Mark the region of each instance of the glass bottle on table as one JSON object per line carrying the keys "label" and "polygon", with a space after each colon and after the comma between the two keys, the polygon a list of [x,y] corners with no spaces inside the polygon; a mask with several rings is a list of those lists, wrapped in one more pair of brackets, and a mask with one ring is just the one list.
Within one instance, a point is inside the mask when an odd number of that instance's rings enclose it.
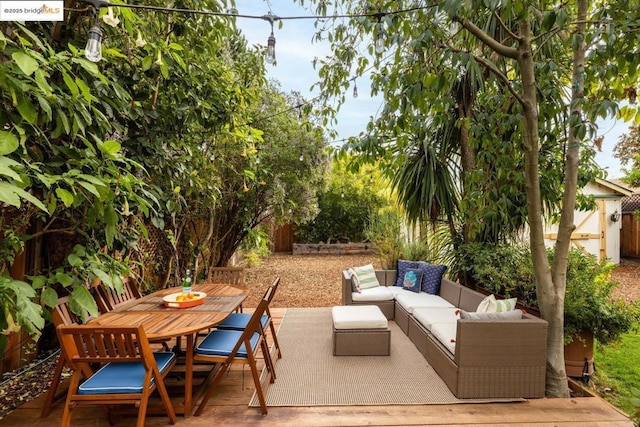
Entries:
{"label": "glass bottle on table", "polygon": [[182,294],[186,296],[187,295],[191,294],[192,289],[192,285],[191,272],[188,268],[186,271],[185,277],[183,278],[182,285]]}

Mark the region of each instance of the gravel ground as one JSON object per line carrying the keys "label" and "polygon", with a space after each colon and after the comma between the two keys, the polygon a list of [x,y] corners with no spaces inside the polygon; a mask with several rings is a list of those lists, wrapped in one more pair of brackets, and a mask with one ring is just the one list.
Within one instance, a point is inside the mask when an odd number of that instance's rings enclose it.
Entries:
{"label": "gravel ground", "polygon": [[[281,277],[280,285],[272,303],[272,307],[326,307],[341,304],[341,271],[349,267],[373,263],[374,267],[380,267],[374,255],[296,255],[278,253],[271,256],[259,265],[246,269],[245,283],[249,291],[249,297],[245,303],[245,307],[255,307],[266,288],[277,276]],[[32,364],[33,369],[18,375],[11,373],[6,374],[0,386],[0,419],[9,412],[46,390],[51,379],[56,359],[54,357],[46,361],[37,361]],[[616,288],[614,296],[623,298],[628,301],[640,300],[640,260],[630,261],[624,260],[613,274],[613,279],[619,282],[620,286]]]}

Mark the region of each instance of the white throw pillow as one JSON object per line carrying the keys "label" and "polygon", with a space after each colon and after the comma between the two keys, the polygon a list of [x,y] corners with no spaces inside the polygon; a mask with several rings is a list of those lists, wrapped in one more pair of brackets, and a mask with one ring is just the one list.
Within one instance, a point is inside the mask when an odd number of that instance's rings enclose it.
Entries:
{"label": "white throw pillow", "polygon": [[486,311],[489,312],[500,313],[515,310],[516,308],[517,298],[509,298],[511,299],[498,300],[490,301],[488,310]]}
{"label": "white throw pillow", "polygon": [[460,319],[486,320],[518,320],[522,319],[522,310],[514,310],[503,312],[485,312],[481,313],[475,312],[467,312],[463,310],[460,310]]}
{"label": "white throw pillow", "polygon": [[492,294],[483,299],[479,304],[477,308],[476,307],[476,312],[480,313],[487,312],[488,312],[489,306],[491,302],[495,302],[495,296]]}
{"label": "white throw pillow", "polygon": [[[376,276],[374,268],[372,264],[367,265],[358,267],[353,267],[352,269],[354,272],[358,282],[361,290],[372,288],[380,286]],[[353,281],[353,275],[352,278]]]}
{"label": "white throw pillow", "polygon": [[359,280],[357,275],[353,269],[349,268],[347,271],[348,274],[351,279],[352,288],[352,292],[354,292],[361,293],[361,289]]}
{"label": "white throw pillow", "polygon": [[516,309],[517,298],[513,298],[501,300],[497,300],[493,294],[486,297],[481,301],[476,310],[477,313],[484,313],[489,312],[493,313],[511,311]]}

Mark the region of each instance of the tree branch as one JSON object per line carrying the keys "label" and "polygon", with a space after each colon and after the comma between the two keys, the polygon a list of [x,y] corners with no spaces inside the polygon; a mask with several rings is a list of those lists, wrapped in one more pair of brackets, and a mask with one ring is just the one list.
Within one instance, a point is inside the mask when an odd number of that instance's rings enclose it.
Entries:
{"label": "tree branch", "polygon": [[515,40],[519,41],[520,40],[519,36],[511,31],[511,30],[504,22],[496,11],[492,11],[495,18],[503,29],[507,32],[512,39]]}
{"label": "tree branch", "polygon": [[[474,24],[469,20],[454,16],[452,20],[461,24],[461,25],[475,36],[483,43],[491,49],[501,55],[513,59],[518,59],[520,54],[518,49],[503,45]],[[520,38],[514,36],[515,40],[520,40]]]}

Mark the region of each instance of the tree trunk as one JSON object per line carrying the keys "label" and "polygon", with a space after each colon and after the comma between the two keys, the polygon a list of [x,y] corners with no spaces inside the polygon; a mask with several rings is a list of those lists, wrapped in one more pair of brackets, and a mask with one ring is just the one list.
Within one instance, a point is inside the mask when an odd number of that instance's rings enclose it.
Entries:
{"label": "tree trunk", "polygon": [[[578,41],[574,46],[572,66],[573,72],[571,107],[571,119],[569,125],[568,147],[566,156],[565,177],[562,210],[556,243],[552,269],[552,277],[558,297],[556,303],[562,309],[561,313],[564,314],[564,299],[566,287],[566,275],[568,264],[568,254],[571,242],[571,235],[574,229],[574,214],[576,201],[579,157],[579,149],[580,139],[571,123],[582,123],[582,106],[581,100],[584,96],[584,64],[586,48],[584,37],[587,16],[588,0],[578,0],[577,22],[575,36]],[[547,374],[547,394],[553,396],[563,396],[569,393],[565,390],[567,384],[563,350],[558,355],[558,364],[562,356],[562,365],[548,367]],[[564,347],[564,333],[553,335],[554,345]],[[563,315],[559,319],[564,328]]]}
{"label": "tree trunk", "polygon": [[537,101],[534,67],[531,42],[532,36],[529,22],[526,17],[519,22],[521,40],[518,48],[519,52],[518,60],[521,70],[523,89],[524,139],[527,205],[530,230],[530,244],[536,280],[536,289],[538,302],[542,317],[549,322],[547,345],[547,361],[546,394],[551,397],[569,397],[569,391],[564,366],[563,327],[564,283],[554,284],[544,242],[538,156],[539,152],[539,143]]}

